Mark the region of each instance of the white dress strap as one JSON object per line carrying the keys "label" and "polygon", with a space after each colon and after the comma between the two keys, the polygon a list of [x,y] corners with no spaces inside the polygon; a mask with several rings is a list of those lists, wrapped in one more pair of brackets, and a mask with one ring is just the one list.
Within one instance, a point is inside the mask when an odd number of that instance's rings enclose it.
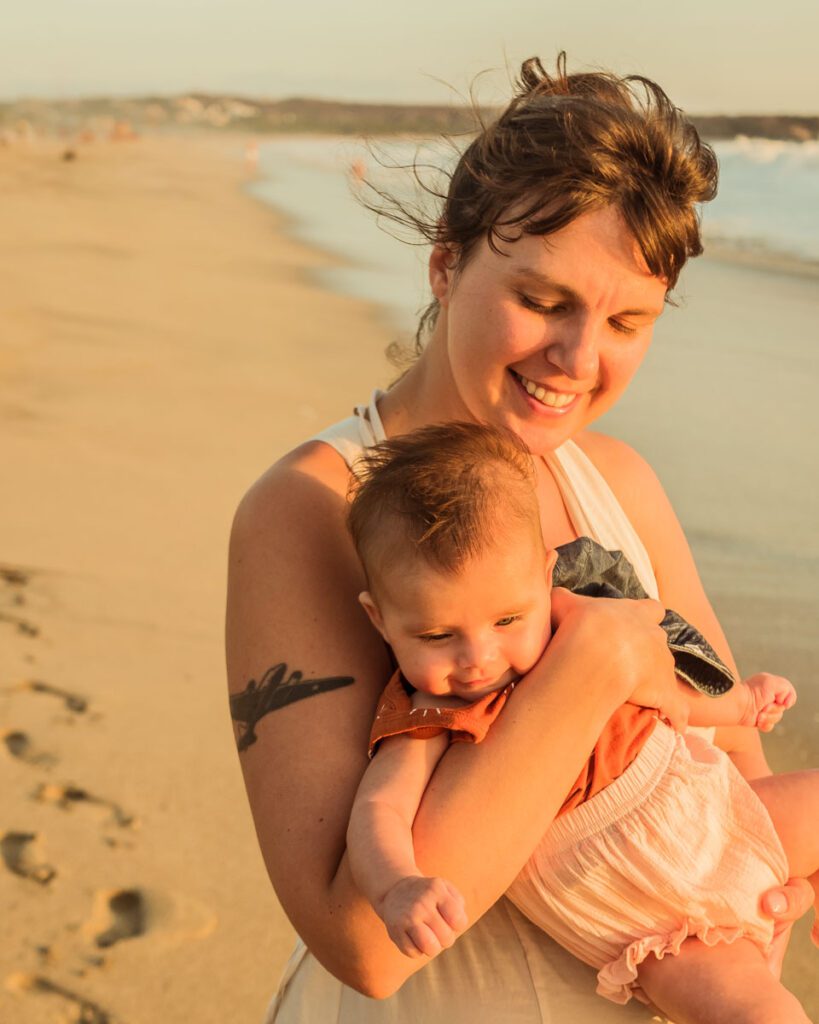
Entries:
{"label": "white dress strap", "polygon": [[[631,563],[647,594],[655,600],[659,598],[658,586],[651,561],[644,545],[613,491],[595,465],[574,441],[568,441],[544,458],[553,474],[575,530],[579,536],[590,536],[608,550],[620,550]],[[713,743],[715,727],[689,727],[686,731],[696,733]]]}
{"label": "white dress strap", "polygon": [[567,441],[552,453],[544,457],[558,485],[565,505],[578,536],[590,536],[608,550],[620,550],[633,566],[646,592],[655,600],[658,596],[658,589],[652,565],[646,549],[614,493],[598,469],[575,442]]}
{"label": "white dress strap", "polygon": [[355,474],[355,463],[365,449],[385,439],[386,435],[377,407],[377,401],[384,392],[375,389],[368,404],[357,406],[352,416],[334,424],[315,435],[310,439],[324,442],[334,448],[341,456],[350,470]]}

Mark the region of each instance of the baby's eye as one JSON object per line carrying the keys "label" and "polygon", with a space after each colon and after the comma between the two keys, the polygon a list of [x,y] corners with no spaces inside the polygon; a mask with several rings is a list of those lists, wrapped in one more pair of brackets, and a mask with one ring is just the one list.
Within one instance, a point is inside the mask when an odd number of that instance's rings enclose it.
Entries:
{"label": "baby's eye", "polygon": [[515,622],[519,620],[521,616],[517,614],[502,617],[501,619],[497,620],[496,625],[502,627],[510,625]]}
{"label": "baby's eye", "polygon": [[439,642],[451,638],[451,633],[434,633],[432,634],[423,634],[417,638],[424,642]]}

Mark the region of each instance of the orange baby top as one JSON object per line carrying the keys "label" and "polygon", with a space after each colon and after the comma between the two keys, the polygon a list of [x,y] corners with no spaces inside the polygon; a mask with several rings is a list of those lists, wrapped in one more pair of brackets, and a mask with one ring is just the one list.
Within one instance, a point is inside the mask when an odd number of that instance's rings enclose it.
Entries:
{"label": "orange baby top", "polygon": [[[516,683],[512,683],[469,704],[451,708],[412,708],[412,689],[395,672],[382,694],[370,734],[369,755],[374,756],[381,739],[403,734],[420,740],[448,731],[453,742],[481,742],[500,713]],[[562,813],[584,802],[606,787],[623,773],[637,756],[653,730],[657,719],[656,710],[625,704],[616,710],[607,723],[583,769],[560,809]]]}

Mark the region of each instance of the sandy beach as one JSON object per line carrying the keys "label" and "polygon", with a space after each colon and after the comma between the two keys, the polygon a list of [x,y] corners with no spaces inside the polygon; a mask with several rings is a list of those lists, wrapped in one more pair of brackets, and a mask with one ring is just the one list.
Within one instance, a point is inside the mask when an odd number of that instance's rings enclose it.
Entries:
{"label": "sandy beach", "polygon": [[[0,892],[4,911],[0,982],[0,1019],[11,1024],[75,1021],[115,1024],[258,1022],[292,944],[292,932],[275,900],[256,846],[227,715],[222,646],[226,543],[232,512],[245,487],[279,454],[338,417],[394,375],[383,354],[393,337],[382,314],[358,300],[319,290],[309,274],[330,259],[287,237],[281,216],[244,193],[243,139],[229,136],[172,136],[85,146],[67,163],[57,142],[0,150],[0,460],[4,483],[0,514],[0,755],[2,771]],[[764,656],[763,639],[784,630],[751,585],[739,597],[717,587],[716,605],[746,656]],[[815,733],[819,694],[814,675],[803,716],[769,746],[778,768],[818,762]],[[802,603],[787,665],[750,665],[809,677],[817,666],[813,605]],[[804,921],[786,977],[811,1014],[819,1011]],[[807,279],[788,313],[814,325],[819,313],[819,289]],[[722,301],[723,280],[704,267],[696,284],[708,301]],[[756,270],[773,296],[794,286]],[[675,483],[680,495],[697,473],[690,467]],[[736,568],[722,547],[709,564]],[[695,544],[707,558],[709,535],[704,528]],[[665,374],[662,350],[653,372]]]}
{"label": "sandy beach", "polygon": [[[222,644],[226,546],[232,511],[245,488],[278,455],[325,424],[348,414],[365,389],[390,378],[382,352],[390,339],[364,304],[316,291],[304,277],[322,258],[281,235],[275,214],[243,194],[242,141],[186,138],[84,147],[75,162],[62,163],[58,143],[0,152],[0,281],[0,458],[4,482],[0,516],[0,716],[3,731],[0,890],[3,908],[0,1020],[32,1024],[72,1020],[134,1024],[259,1021],[293,941],[272,893],[252,831],[227,713]],[[75,1017],[84,1002],[99,1008],[100,1016]]]}

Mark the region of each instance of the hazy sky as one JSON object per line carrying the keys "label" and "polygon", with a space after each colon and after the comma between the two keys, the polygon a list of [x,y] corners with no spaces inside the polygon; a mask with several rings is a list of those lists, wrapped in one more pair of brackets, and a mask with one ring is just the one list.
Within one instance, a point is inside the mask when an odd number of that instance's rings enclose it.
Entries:
{"label": "hazy sky", "polygon": [[[679,5],[638,0],[560,0],[493,0],[223,0],[29,0],[24,4],[8,5],[0,38],[0,97],[183,92],[196,89],[281,97],[297,94],[359,100],[447,102],[453,95],[444,82],[463,92],[474,75],[486,68],[504,69],[535,53],[549,59],[565,47],[573,67],[596,65],[655,76],[677,103],[691,111],[819,113],[819,2],[813,0],[686,0]],[[486,79],[484,97],[490,103],[505,93],[503,71]]]}

